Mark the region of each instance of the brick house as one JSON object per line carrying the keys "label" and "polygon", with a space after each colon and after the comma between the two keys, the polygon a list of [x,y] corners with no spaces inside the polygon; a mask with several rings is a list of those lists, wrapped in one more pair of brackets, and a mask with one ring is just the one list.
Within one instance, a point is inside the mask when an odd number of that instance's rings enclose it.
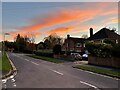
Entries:
{"label": "brick house", "polygon": [[94,29],[90,28],[90,37],[87,39],[90,41],[98,43],[103,43],[104,41],[104,40],[108,39],[106,40],[110,40],[117,44],[120,44],[120,35],[117,34],[117,32],[116,34],[114,30],[106,29],[108,28],[103,28],[94,34],[93,35],[93,30]]}
{"label": "brick house", "polygon": [[63,49],[63,51],[73,52],[77,52],[80,53],[84,51],[85,45],[85,40],[87,39],[82,38],[70,37],[70,35],[67,35],[67,37],[64,42]]}

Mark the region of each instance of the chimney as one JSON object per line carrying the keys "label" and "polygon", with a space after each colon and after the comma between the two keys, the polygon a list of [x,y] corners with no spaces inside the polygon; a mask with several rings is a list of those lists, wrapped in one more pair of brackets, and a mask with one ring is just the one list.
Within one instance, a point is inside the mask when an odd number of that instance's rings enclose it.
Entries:
{"label": "chimney", "polygon": [[70,36],[68,33],[67,38],[67,39],[71,37]]}
{"label": "chimney", "polygon": [[93,34],[93,28],[90,28],[90,38]]}

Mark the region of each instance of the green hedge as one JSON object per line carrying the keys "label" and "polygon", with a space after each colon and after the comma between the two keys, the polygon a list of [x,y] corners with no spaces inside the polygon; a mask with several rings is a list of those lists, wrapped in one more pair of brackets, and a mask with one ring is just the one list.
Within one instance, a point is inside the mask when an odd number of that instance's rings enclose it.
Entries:
{"label": "green hedge", "polygon": [[88,51],[89,51],[91,55],[99,57],[112,57],[112,56],[116,57],[120,57],[120,46],[116,44],[113,45],[104,43],[86,43],[86,47]]}
{"label": "green hedge", "polygon": [[53,53],[51,52],[44,52],[38,51],[34,51],[34,54],[38,56],[51,57],[53,57]]}
{"label": "green hedge", "polygon": [[119,57],[120,57],[120,45],[114,45],[114,47],[112,49],[112,56]]}

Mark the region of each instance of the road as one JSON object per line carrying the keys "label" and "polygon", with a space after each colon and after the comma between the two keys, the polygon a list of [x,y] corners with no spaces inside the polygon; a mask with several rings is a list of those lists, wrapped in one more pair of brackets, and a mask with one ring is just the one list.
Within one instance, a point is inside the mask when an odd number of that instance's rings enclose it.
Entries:
{"label": "road", "polygon": [[8,53],[9,56],[12,61],[15,65],[18,71],[16,76],[15,77],[8,80],[3,84],[3,88],[92,88],[96,90],[100,90],[97,88],[104,88],[101,90],[103,90],[106,88],[112,88],[112,89],[113,90],[117,90],[113,88],[118,88],[118,84],[119,84],[117,79],[103,76],[101,75],[88,72],[81,70],[76,69],[71,67],[72,66],[68,64],[70,63],[57,64],[45,61],[32,58],[25,55],[24,54]]}

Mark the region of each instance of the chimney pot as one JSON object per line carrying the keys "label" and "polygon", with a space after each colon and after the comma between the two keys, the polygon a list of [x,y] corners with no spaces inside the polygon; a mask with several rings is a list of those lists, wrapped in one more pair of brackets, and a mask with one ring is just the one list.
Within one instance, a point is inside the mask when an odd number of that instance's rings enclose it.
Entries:
{"label": "chimney pot", "polygon": [[67,38],[70,38],[70,35],[68,33]]}
{"label": "chimney pot", "polygon": [[90,38],[93,34],[93,28],[90,28]]}

